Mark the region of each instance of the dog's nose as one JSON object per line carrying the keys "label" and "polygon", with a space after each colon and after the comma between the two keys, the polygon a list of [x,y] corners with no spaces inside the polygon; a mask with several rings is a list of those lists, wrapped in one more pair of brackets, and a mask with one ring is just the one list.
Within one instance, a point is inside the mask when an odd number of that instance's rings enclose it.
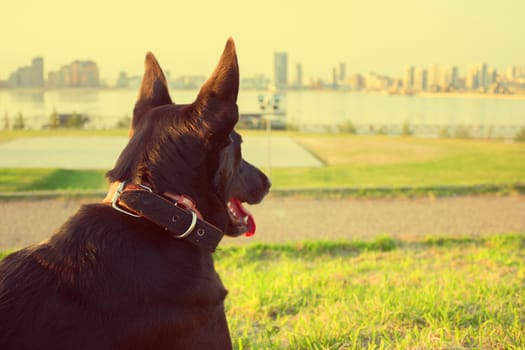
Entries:
{"label": "dog's nose", "polygon": [[265,175],[261,173],[262,178],[264,186],[267,190],[268,192],[271,187],[271,182],[269,178]]}

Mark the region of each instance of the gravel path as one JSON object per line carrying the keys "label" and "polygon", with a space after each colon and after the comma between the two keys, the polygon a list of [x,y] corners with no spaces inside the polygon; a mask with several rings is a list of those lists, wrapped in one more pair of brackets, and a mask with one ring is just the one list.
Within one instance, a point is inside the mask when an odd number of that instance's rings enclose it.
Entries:
{"label": "gravel path", "polygon": [[[312,239],[370,238],[384,233],[398,238],[431,235],[478,235],[494,233],[525,232],[525,196],[514,196],[506,197],[484,196],[432,199],[428,198],[412,199],[346,199],[338,200],[326,199],[322,200],[270,197],[261,204],[250,208],[257,221],[257,234],[251,238],[224,239],[223,244],[260,242],[282,242]],[[76,211],[81,203],[94,202],[90,199],[49,199],[32,201],[24,200],[9,200],[0,202],[0,250],[11,250],[44,240],[72,214]]]}

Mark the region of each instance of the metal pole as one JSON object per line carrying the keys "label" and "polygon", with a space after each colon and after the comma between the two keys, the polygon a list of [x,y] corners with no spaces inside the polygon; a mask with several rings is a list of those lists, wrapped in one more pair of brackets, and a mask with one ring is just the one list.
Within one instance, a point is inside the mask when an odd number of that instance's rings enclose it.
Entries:
{"label": "metal pole", "polygon": [[267,115],[266,121],[267,141],[267,170],[266,172],[269,179],[271,180],[271,123],[272,121],[269,115]]}
{"label": "metal pole", "polygon": [[278,103],[279,101],[275,94],[271,95],[266,95],[259,95],[258,99],[260,108],[262,112],[262,118],[266,120],[267,146],[267,156],[266,173],[269,179],[271,179],[272,158],[271,154],[272,150],[271,139],[272,121],[275,117],[276,110],[279,108]]}

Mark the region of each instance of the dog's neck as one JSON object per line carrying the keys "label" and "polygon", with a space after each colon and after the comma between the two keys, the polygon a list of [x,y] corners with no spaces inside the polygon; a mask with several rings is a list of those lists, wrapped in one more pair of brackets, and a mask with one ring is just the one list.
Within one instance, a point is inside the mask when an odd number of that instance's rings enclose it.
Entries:
{"label": "dog's neck", "polygon": [[131,184],[124,182],[111,183],[110,189],[103,203],[107,204],[117,211],[135,218],[143,218],[155,224],[167,232],[170,237],[177,239],[184,239],[194,244],[200,248],[210,252],[214,251],[224,235],[223,231],[212,224],[203,219],[201,214],[197,211],[195,203],[190,197],[183,195],[167,193],[159,194],[154,192],[148,187],[142,184]]}
{"label": "dog's neck", "polygon": [[[174,194],[169,192],[165,192],[160,195],[173,201],[173,204],[177,205],[183,208],[188,209],[196,213],[197,217],[203,221],[203,216],[199,211],[195,202],[192,198],[185,194]],[[121,183],[121,182],[118,181],[111,183],[107,194],[102,203],[112,203],[114,197],[117,190]]]}

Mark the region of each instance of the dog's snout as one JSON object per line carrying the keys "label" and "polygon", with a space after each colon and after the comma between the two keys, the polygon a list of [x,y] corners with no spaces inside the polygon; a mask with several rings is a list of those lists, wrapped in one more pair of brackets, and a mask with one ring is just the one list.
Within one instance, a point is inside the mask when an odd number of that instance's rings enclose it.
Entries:
{"label": "dog's snout", "polygon": [[267,175],[262,174],[263,178],[263,182],[265,187],[269,190],[272,186],[272,182],[270,180]]}
{"label": "dog's snout", "polygon": [[270,192],[269,191],[271,187],[271,182],[270,180],[265,174],[261,173],[261,175],[264,188],[265,186],[266,192]]}

